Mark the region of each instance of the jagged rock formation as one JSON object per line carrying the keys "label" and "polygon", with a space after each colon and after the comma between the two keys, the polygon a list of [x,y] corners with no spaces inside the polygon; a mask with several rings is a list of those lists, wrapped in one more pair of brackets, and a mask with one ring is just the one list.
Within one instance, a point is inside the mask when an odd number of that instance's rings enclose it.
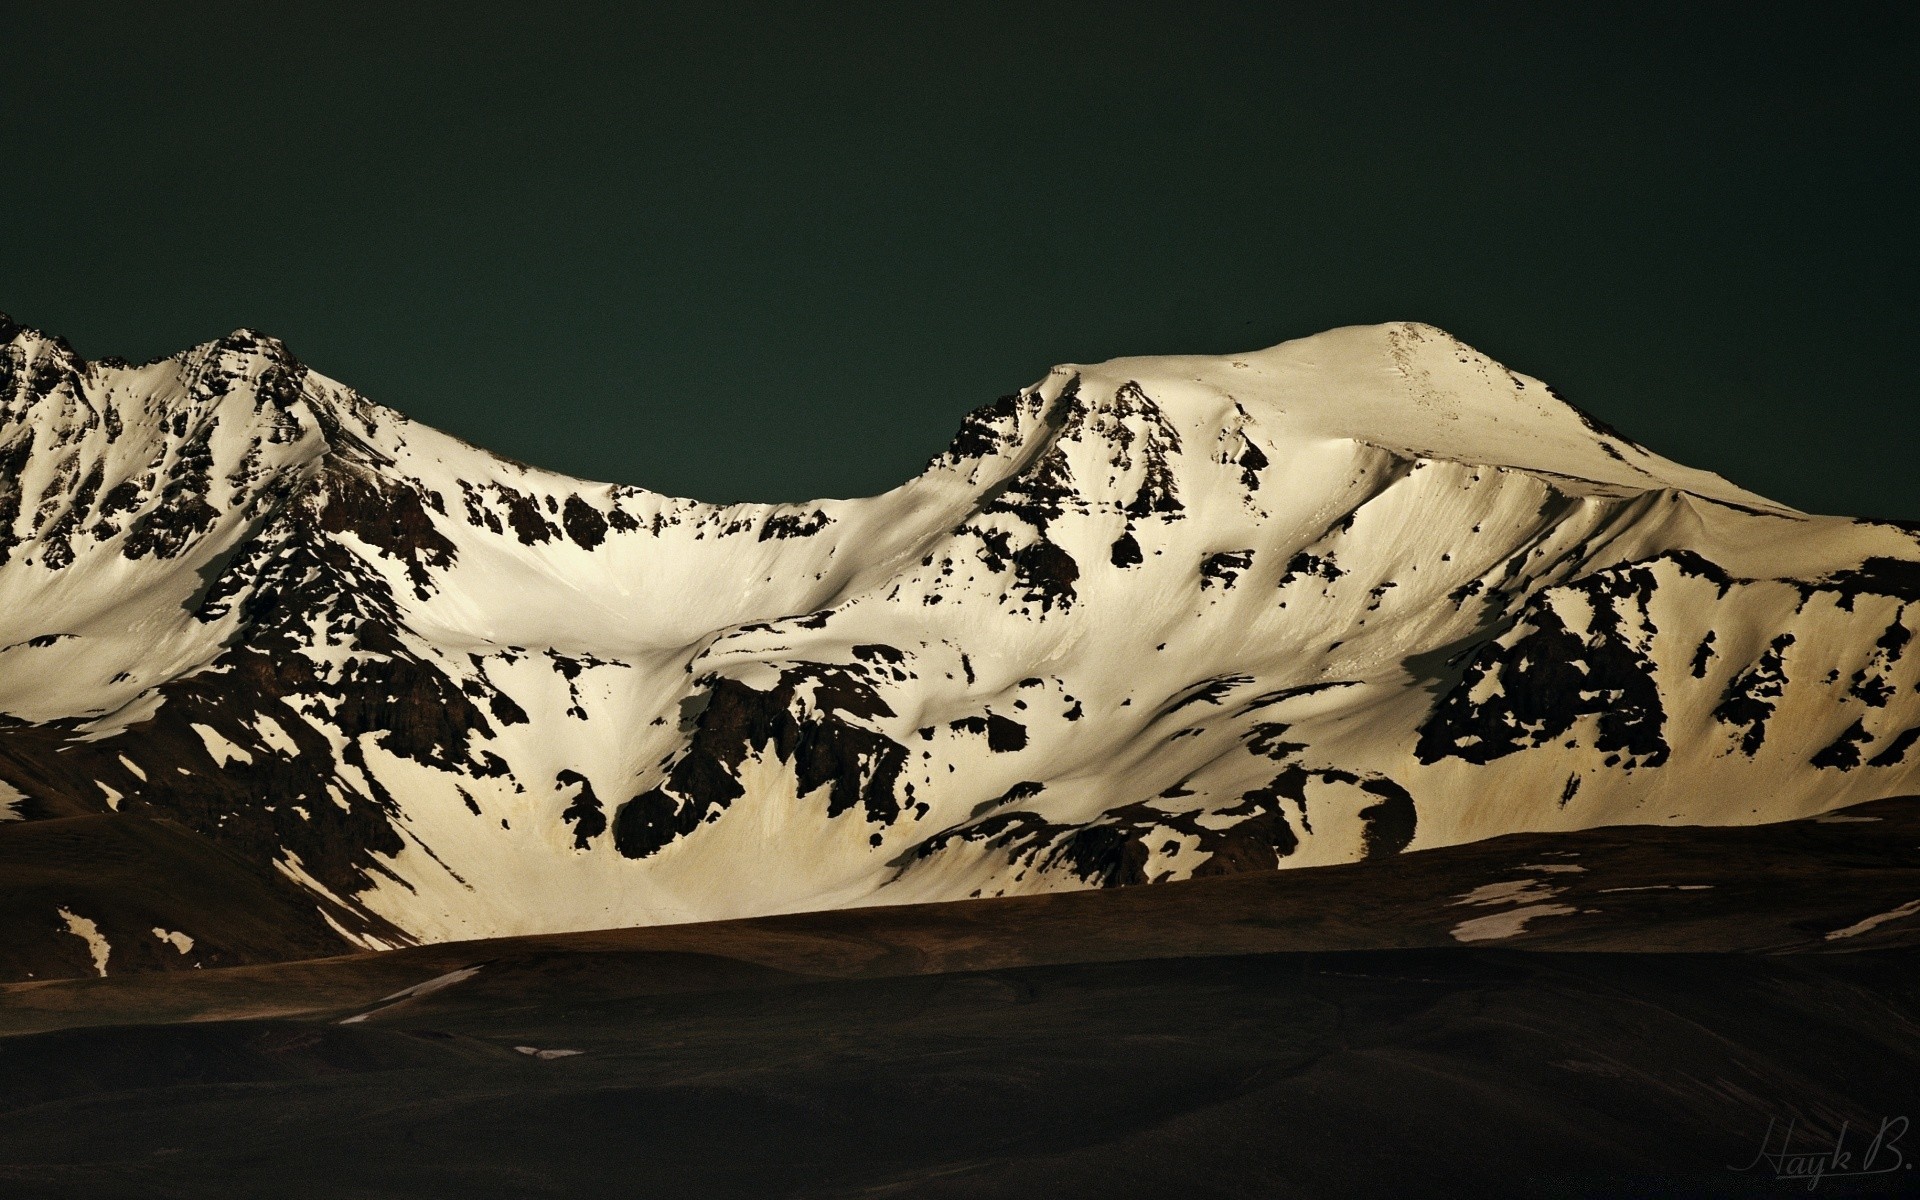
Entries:
{"label": "jagged rock formation", "polygon": [[1662,458],[1434,328],[1410,324],[1344,329],[1235,358],[1166,357],[1065,368],[976,412],[921,476],[878,498],[793,505],[709,505],[525,468],[412,422],[303,367],[277,341],[244,331],[146,366],[83,361],[59,340],[0,323],[0,812],[25,820],[114,812],[175,821],[302,892],[341,936],[368,945],[1111,885],[1356,859],[1516,832],[1633,822],[1727,824],[1781,820],[1912,789],[1920,774],[1920,546],[1910,526],[1803,514]]}

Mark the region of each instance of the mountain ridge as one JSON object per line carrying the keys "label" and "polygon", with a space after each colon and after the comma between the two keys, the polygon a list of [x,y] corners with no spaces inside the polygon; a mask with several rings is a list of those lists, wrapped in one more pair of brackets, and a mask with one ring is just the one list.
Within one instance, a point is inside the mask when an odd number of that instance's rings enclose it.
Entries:
{"label": "mountain ridge", "polygon": [[24,817],[127,811],[165,817],[255,859],[363,945],[1117,884],[1350,859],[1525,830],[1785,819],[1902,791],[1920,770],[1920,685],[1906,651],[1920,542],[1899,525],[1807,516],[1665,459],[1431,326],[1345,328],[1250,354],[1068,365],[974,413],[922,474],[875,498],[714,506],[519,465],[373,404],[248,330],[138,368],[82,361],[58,340],[11,329],[0,375],[0,777]]}

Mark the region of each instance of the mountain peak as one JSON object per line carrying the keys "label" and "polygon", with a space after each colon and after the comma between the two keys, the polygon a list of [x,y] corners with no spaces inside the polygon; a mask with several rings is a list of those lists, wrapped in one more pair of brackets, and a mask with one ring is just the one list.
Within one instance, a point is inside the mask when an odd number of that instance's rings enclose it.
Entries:
{"label": "mountain peak", "polygon": [[1076,378],[1083,395],[1109,394],[1130,384],[1145,390],[1188,431],[1202,435],[1228,425],[1235,406],[1251,416],[1260,436],[1281,440],[1343,439],[1374,445],[1411,457],[1510,468],[1634,491],[1669,489],[1785,515],[1795,511],[1734,485],[1714,474],[1682,466],[1650,451],[1577,407],[1538,379],[1516,372],[1437,327],[1414,321],[1339,328],[1248,353],[1213,356],[1125,357],[1096,364],[1055,367],[1055,373]]}

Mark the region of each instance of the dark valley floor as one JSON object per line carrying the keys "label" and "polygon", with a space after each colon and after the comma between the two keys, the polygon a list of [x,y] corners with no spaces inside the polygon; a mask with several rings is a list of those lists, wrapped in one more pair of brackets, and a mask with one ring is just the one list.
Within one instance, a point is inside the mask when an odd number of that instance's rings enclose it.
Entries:
{"label": "dark valley floor", "polygon": [[[1900,798],[1786,825],[1681,830],[1639,827],[1517,837],[1343,866],[1103,891],[465,943],[329,959],[7,985],[0,998],[0,1183],[18,1196],[919,1196],[1756,1195],[1786,1190],[1762,1155],[1793,1120],[1797,1147],[1830,1149],[1843,1124],[1856,1166],[1883,1122],[1913,1115],[1920,1073],[1920,800]],[[1821,1195],[1904,1194],[1913,1177],[1903,1169],[1821,1182]],[[1896,1125],[1876,1164],[1905,1163]]]}

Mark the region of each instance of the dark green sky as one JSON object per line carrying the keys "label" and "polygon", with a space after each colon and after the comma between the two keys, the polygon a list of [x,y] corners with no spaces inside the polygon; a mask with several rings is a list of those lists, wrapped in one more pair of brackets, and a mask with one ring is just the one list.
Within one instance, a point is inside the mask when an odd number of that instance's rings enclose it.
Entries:
{"label": "dark green sky", "polygon": [[718,500],[859,494],[891,487],[944,444],[962,412],[1065,362],[1131,354],[1246,350],[1344,323],[1424,319],[1535,375],[1665,453],[1805,508],[1920,518],[1920,413],[1909,363],[1915,323],[1916,5],[1694,6],[1684,15],[1579,14],[1351,5],[1005,5],[839,7],[705,3],[666,17],[637,5],[396,5],[0,4],[0,310],[68,337],[88,356],[153,357],[246,324],[278,335],[315,367],[423,420],[539,465]]}

